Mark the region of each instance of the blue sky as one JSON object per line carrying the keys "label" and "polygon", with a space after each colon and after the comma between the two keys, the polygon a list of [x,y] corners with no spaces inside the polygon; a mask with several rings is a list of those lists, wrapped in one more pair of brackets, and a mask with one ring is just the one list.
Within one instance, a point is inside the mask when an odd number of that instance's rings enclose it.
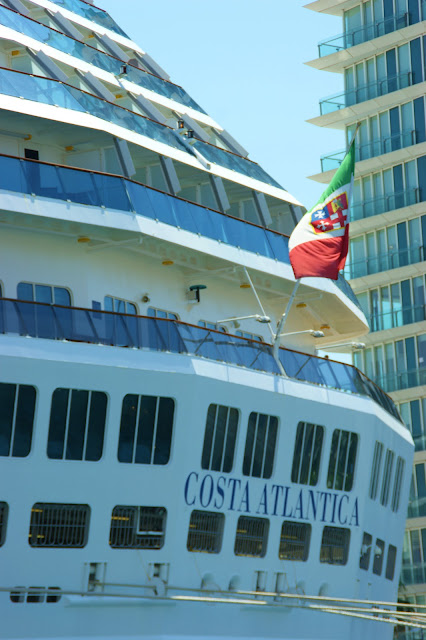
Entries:
{"label": "blue sky", "polygon": [[308,67],[303,63],[317,57],[317,41],[341,33],[342,24],[339,18],[308,11],[299,0],[185,0],[95,0],[95,4],[105,9],[131,37],[165,69],[173,81],[182,85],[193,98],[250,152],[250,158],[258,162],[289,191],[309,208],[315,203],[324,188],[306,177],[320,171],[320,155],[338,150],[344,146],[343,132],[313,126],[304,120],[319,114],[318,99],[342,91],[342,76],[333,73],[317,71]]}

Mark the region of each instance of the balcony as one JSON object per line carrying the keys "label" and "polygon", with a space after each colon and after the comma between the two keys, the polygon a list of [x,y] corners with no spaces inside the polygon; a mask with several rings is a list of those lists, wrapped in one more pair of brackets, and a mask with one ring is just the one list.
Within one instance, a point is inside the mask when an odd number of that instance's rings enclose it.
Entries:
{"label": "balcony", "polygon": [[403,585],[426,584],[426,563],[422,563],[404,564],[403,562],[401,572],[401,581]]}
{"label": "balcony", "polygon": [[[403,13],[380,21],[376,21],[326,40],[322,41],[318,44],[319,54],[320,58],[357,45],[403,28],[411,24],[409,13]],[[423,3],[423,16],[426,3]]]}
{"label": "balcony", "polygon": [[[411,498],[408,507],[407,518],[411,518],[426,517],[426,497],[414,497],[416,498]],[[416,451],[421,450],[425,449],[418,449],[416,445]]]}
{"label": "balcony", "polygon": [[[416,130],[408,130],[403,132],[389,136],[376,139],[363,144],[356,144],[355,159],[358,162],[382,155],[394,151],[411,146],[423,141]],[[323,172],[338,169],[342,162],[346,154],[346,150],[342,150],[329,155],[321,157],[321,171]]]}
{"label": "balcony", "polygon": [[426,385],[426,368],[419,368],[401,372],[396,372],[376,377],[375,382],[388,393],[420,386]]}
{"label": "balcony", "polygon": [[426,305],[418,305],[403,308],[398,310],[381,313],[373,313],[367,316],[369,323],[371,332],[381,331],[423,321],[426,319]]}
{"label": "balcony", "polygon": [[[70,55],[117,76],[122,73],[123,61],[115,58],[110,55],[72,38],[40,23],[24,16],[6,7],[0,6],[0,24],[36,40],[57,50]],[[187,94],[183,88],[148,72],[127,64],[127,70],[126,79],[160,95],[205,114],[204,110]]]}
{"label": "balcony", "polygon": [[379,214],[414,205],[421,201],[420,189],[416,188],[411,188],[400,192],[396,192],[360,202],[352,203],[350,218],[351,222],[371,217]]}
{"label": "balcony", "polygon": [[380,80],[356,87],[356,88],[331,96],[320,101],[320,114],[325,115],[368,100],[376,98],[413,85],[413,77],[411,72],[406,72]]}
{"label": "balcony", "polygon": [[[0,94],[16,97],[92,115],[109,123],[115,124],[128,130],[187,153],[191,153],[176,131],[170,127],[159,123],[155,121],[69,85],[56,80],[6,69],[0,67]],[[281,189],[283,188],[257,164],[231,152],[194,138],[194,145],[207,161]]]}
{"label": "balcony", "polygon": [[83,1],[77,0],[51,0],[57,5],[62,7],[67,10],[75,13],[80,16],[85,18],[128,39],[127,35],[104,10]]}
{"label": "balcony", "polygon": [[402,267],[421,262],[425,259],[425,251],[423,246],[418,246],[401,250],[391,251],[362,259],[357,261],[351,262],[347,266],[345,272],[346,277],[350,279],[358,278],[388,270]]}
{"label": "balcony", "polygon": [[[273,356],[273,350],[271,345],[191,325],[178,321],[78,308],[0,298],[0,333],[44,339],[105,345],[168,352],[206,358],[276,375],[280,375],[280,370]],[[280,361],[288,377],[326,387],[370,397],[396,419],[401,420],[393,401],[376,385],[353,366],[282,348],[279,353]]]}

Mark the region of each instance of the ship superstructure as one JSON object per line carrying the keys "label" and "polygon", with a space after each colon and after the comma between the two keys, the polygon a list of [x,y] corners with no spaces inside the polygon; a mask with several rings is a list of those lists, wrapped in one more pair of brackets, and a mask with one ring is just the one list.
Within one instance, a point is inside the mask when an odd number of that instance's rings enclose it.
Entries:
{"label": "ship superstructure", "polygon": [[316,356],[317,348],[350,342],[369,330],[366,319],[346,280],[303,279],[285,328],[277,358],[271,346],[274,330],[295,285],[288,257],[288,237],[304,207],[248,156],[247,152],[99,8],[82,0],[4,0],[0,5],[0,227],[1,249],[0,352],[1,557],[0,604],[3,638],[202,638],[370,638],[391,636],[382,605],[373,623],[364,601],[358,618],[323,609],[335,598],[395,602],[413,445],[390,397],[354,367]]}

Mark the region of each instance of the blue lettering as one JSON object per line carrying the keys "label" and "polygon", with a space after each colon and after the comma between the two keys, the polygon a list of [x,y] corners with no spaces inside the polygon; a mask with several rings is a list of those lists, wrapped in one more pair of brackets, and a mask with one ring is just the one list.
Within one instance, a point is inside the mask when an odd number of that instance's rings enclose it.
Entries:
{"label": "blue lettering", "polygon": [[229,510],[233,511],[234,509],[235,494],[237,485],[237,483],[239,488],[241,485],[241,480],[237,479],[230,478],[228,482],[228,487],[232,485],[232,490],[231,499],[230,503]]}
{"label": "blue lettering", "polygon": [[[200,500],[201,506],[205,508],[208,507],[213,497],[214,485],[213,479],[211,475],[207,474],[203,479],[200,488]],[[205,496],[205,492],[204,490],[207,484],[207,480],[210,480],[209,485],[208,494],[208,500],[206,501],[204,500]]]}
{"label": "blue lettering", "polygon": [[341,495],[340,502],[338,508],[338,516],[339,522],[342,526],[343,525],[347,523],[347,515],[346,515],[344,520],[342,520],[342,508],[343,500],[347,499],[346,500],[348,504],[349,502],[349,498],[347,495],[343,495],[342,497]]}
{"label": "blue lettering", "polygon": [[324,502],[322,514],[321,522],[325,522],[326,521],[326,517],[327,503],[329,498],[331,498],[331,495],[326,492],[321,492],[320,495],[321,498],[324,498]]}
{"label": "blue lettering", "polygon": [[282,493],[284,489],[284,487],[280,485],[273,485],[272,488],[272,494],[274,498],[274,491],[275,489],[275,493],[274,508],[272,514],[273,515],[277,515],[278,500],[279,500],[280,493]]}
{"label": "blue lettering", "polygon": [[192,501],[189,501],[188,496],[189,484],[192,476],[194,476],[197,483],[198,483],[198,473],[195,472],[191,472],[188,476],[186,482],[185,481],[184,497],[186,504],[190,506],[194,504],[196,499],[194,494],[194,497]]}
{"label": "blue lettering", "polygon": [[[243,493],[243,494],[238,511],[240,512],[243,511],[246,513],[250,513],[249,500],[249,485],[247,480]],[[242,509],[243,505],[245,505],[245,509]]]}
{"label": "blue lettering", "polygon": [[316,496],[314,498],[314,494],[313,490],[309,490],[309,499],[308,504],[307,519],[309,519],[309,507],[312,507],[313,516],[313,520],[316,521],[316,517],[318,504],[319,496],[318,492],[316,492]]}
{"label": "blue lettering", "polygon": [[217,484],[216,489],[217,493],[221,499],[221,501],[219,505],[216,498],[213,506],[217,509],[221,509],[223,506],[225,498],[224,486],[222,486],[221,485],[222,481],[225,486],[226,480],[225,476],[220,476],[217,481]]}
{"label": "blue lettering", "polygon": [[355,501],[354,506],[349,524],[350,525],[352,525],[352,520],[355,519],[355,526],[359,527],[359,522],[358,503],[358,498],[356,498]]}
{"label": "blue lettering", "polygon": [[291,509],[289,513],[287,513],[287,504],[289,492],[290,488],[287,486],[284,487],[284,500],[283,511],[282,516],[292,518],[293,516],[293,512]]}
{"label": "blue lettering", "polygon": [[294,517],[300,519],[304,519],[303,508],[303,494],[302,490],[300,490],[299,495],[294,512]]}
{"label": "blue lettering", "polygon": [[263,513],[264,515],[268,515],[267,496],[267,485],[265,484],[262,492],[262,496],[256,513],[259,514],[260,510],[263,505]]}
{"label": "blue lettering", "polygon": [[334,494],[332,497],[334,498],[332,510],[332,514],[331,523],[335,524],[335,516],[337,497],[338,497],[337,494]]}

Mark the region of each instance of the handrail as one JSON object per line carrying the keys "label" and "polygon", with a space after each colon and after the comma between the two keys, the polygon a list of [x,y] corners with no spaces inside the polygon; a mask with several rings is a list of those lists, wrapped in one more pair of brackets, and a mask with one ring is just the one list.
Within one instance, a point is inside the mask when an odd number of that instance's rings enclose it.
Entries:
{"label": "handrail", "polygon": [[371,312],[367,317],[370,327],[371,332],[380,331],[407,325],[426,320],[426,305],[422,304],[423,305],[415,305],[407,307],[403,307],[384,312]]}
{"label": "handrail", "polygon": [[346,268],[346,272],[350,278],[356,278],[372,274],[421,262],[424,258],[425,247],[422,244],[417,246],[411,247],[364,257],[365,258],[355,261],[349,261]]}
{"label": "handrail", "polygon": [[[0,334],[24,335],[37,338],[172,352],[219,361],[280,376],[280,370],[275,360],[272,346],[267,343],[225,333],[218,330],[204,328],[180,321],[76,307],[57,305],[0,297]],[[402,421],[393,402],[378,386],[352,365],[347,364],[281,347],[279,353],[281,364],[290,378],[371,398],[395,418]]]}
{"label": "handrail", "polygon": [[363,219],[396,209],[402,208],[406,206],[410,206],[420,202],[421,193],[419,187],[412,187],[401,191],[397,191],[385,194],[357,202],[352,202],[350,220],[353,221]]}

